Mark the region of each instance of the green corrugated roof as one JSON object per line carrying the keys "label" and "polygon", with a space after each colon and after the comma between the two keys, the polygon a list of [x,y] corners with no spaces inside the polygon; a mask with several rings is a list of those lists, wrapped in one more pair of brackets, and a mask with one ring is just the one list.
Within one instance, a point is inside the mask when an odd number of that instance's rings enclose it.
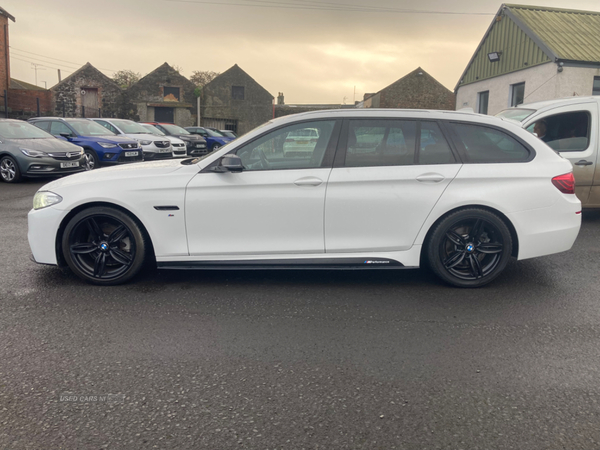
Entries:
{"label": "green corrugated roof", "polygon": [[520,5],[506,4],[507,9],[537,36],[554,54],[558,59],[585,62],[600,62],[600,12],[574,10]]}

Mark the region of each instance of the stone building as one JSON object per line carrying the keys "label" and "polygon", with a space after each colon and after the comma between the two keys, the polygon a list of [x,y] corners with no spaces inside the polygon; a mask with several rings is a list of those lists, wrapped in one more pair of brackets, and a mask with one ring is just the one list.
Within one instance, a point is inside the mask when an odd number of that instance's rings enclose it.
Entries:
{"label": "stone building", "polygon": [[521,104],[572,96],[600,95],[600,12],[508,4],[502,4],[455,87],[457,108],[470,108],[480,113],[493,115],[507,108]]}
{"label": "stone building", "polygon": [[374,94],[365,94],[364,100],[356,105],[360,108],[391,108],[414,109],[455,110],[455,95],[420,67]]}
{"label": "stone building", "polygon": [[14,22],[17,20],[5,10],[0,7],[0,56],[0,96],[2,96],[2,100],[0,103],[0,114],[2,117],[6,117],[4,92],[9,90],[10,83],[10,69],[9,46],[9,35],[8,31],[9,23],[9,19]]}
{"label": "stone building", "polygon": [[193,83],[165,62],[165,63],[141,79],[126,91],[124,104],[134,105],[133,117],[125,111],[122,116],[144,122],[150,122],[154,121],[172,123],[185,127],[194,124],[192,115],[196,115],[196,97],[194,93],[196,87]]}
{"label": "stone building", "polygon": [[54,115],[68,117],[117,117],[122,106],[123,98],[122,89],[110,78],[102,73],[88,62],[82,67],[50,89],[52,93]]}
{"label": "stone building", "polygon": [[239,134],[243,134],[261,124],[273,118],[274,112],[273,101],[274,97],[249,75],[236,64],[232,67],[215,78],[202,89],[201,115],[201,122],[203,126],[208,126],[220,129],[229,129]]}

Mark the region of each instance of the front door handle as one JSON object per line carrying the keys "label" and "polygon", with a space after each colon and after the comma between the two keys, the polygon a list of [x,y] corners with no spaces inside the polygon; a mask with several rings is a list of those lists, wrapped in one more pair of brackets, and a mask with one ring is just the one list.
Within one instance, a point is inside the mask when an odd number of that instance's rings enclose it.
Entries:
{"label": "front door handle", "polygon": [[295,181],[294,184],[298,186],[318,186],[322,184],[323,182],[324,181],[316,177],[304,177],[306,178],[302,178]]}
{"label": "front door handle", "polygon": [[584,160],[581,160],[575,163],[574,164],[574,165],[579,166],[588,166],[593,164],[593,162]]}
{"label": "front door handle", "polygon": [[416,177],[416,180],[420,182],[429,183],[438,183],[444,180],[446,178],[442,175],[437,173],[427,173]]}

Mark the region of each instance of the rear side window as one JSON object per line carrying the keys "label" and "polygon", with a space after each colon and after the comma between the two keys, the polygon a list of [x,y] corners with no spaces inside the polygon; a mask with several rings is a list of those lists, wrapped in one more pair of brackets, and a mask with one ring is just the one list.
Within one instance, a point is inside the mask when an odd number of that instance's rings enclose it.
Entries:
{"label": "rear side window", "polygon": [[432,164],[445,164],[454,163],[455,159],[450,148],[437,123],[431,122],[421,122],[420,139],[420,146],[418,158],[418,163],[423,165]]}
{"label": "rear side window", "polygon": [[550,147],[559,152],[567,152],[582,151],[588,148],[590,141],[590,125],[591,117],[589,112],[585,111],[579,111],[575,112],[567,112],[546,117],[535,122],[526,129],[531,132],[535,132],[540,139],[547,143]]}
{"label": "rear side window", "polygon": [[483,163],[524,162],[530,159],[530,151],[522,144],[505,132],[496,129],[478,125],[453,123],[452,127],[458,139],[458,142],[465,157],[465,162],[470,163]]}
{"label": "rear side window", "polygon": [[359,167],[382,166],[409,165],[414,164],[415,154],[415,142],[417,122],[381,119],[371,120],[353,120],[349,122],[347,141],[347,147],[345,167]]}

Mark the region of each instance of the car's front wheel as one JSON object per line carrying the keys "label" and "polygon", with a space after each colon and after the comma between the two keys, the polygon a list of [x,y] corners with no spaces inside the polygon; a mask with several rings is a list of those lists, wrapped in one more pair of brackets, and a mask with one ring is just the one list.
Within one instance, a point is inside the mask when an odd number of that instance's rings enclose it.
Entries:
{"label": "car's front wheel", "polygon": [[434,273],[446,282],[459,287],[480,287],[494,280],[505,268],[512,253],[512,238],[509,230],[505,223],[494,213],[480,208],[467,208],[455,212],[447,216],[437,224],[431,235],[426,248],[429,264]]}
{"label": "car's front wheel", "polygon": [[89,149],[85,149],[84,151],[84,155],[85,165],[86,170],[93,170],[97,168],[99,168],[99,162],[98,158],[96,154],[93,150]]}
{"label": "car's front wheel", "polygon": [[4,182],[11,183],[15,183],[21,181],[21,175],[20,170],[16,161],[10,156],[3,156],[0,160],[0,176]]}
{"label": "car's front wheel", "polygon": [[219,149],[221,146],[220,144],[216,143],[214,145],[213,143],[213,147],[212,145],[211,151],[215,151]]}
{"label": "car's front wheel", "polygon": [[144,232],[134,219],[123,211],[110,207],[91,207],[76,214],[68,223],[63,233],[62,246],[63,255],[70,269],[78,276],[84,280],[98,285],[114,285],[124,283],[136,275],[142,267],[147,253],[148,245]]}

